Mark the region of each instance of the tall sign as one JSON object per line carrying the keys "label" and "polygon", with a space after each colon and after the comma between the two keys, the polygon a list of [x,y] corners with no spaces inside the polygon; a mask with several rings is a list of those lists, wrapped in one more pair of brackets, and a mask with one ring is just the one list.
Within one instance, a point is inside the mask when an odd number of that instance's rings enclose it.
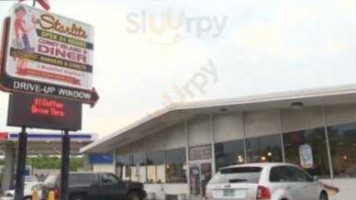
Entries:
{"label": "tall sign", "polygon": [[10,12],[10,19],[5,20],[5,41],[2,48],[4,50],[1,63],[0,82],[0,89],[9,92],[20,92],[44,95],[78,101],[84,103],[94,105],[98,99],[98,95],[92,86],[93,58],[94,47],[93,40],[93,27],[88,24],[47,12],[21,4],[15,4]]}
{"label": "tall sign", "polygon": [[[22,130],[19,136],[15,193],[15,200],[22,200],[24,188],[23,177],[26,160],[27,138],[26,127],[37,128],[60,129],[64,130],[62,141],[61,188],[60,200],[69,200],[68,184],[69,170],[70,138],[69,130],[79,130],[81,126],[81,104],[86,103],[94,106],[99,97],[92,85],[94,43],[93,27],[88,24],[18,3],[14,5],[10,11],[10,16],[4,20],[3,37],[1,46],[0,69],[0,90],[11,93],[9,106],[8,125],[15,126],[21,126]],[[44,0],[36,0],[43,3],[48,2]]]}

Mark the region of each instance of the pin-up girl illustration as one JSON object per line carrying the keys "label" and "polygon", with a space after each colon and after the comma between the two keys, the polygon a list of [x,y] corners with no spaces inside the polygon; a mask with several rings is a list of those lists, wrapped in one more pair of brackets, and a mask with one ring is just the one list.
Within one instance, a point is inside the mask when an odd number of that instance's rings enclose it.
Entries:
{"label": "pin-up girl illustration", "polygon": [[[21,49],[23,53],[33,53],[34,49],[31,45],[29,40],[28,33],[32,32],[35,28],[36,23],[35,22],[35,16],[31,17],[32,26],[26,27],[26,23],[25,18],[27,14],[27,13],[24,7],[20,6],[15,9],[15,20],[14,24],[15,32],[15,37],[16,39],[15,44],[17,49]],[[20,57],[18,61],[17,66],[18,72],[24,69],[26,69],[28,61],[26,58],[22,58]]]}

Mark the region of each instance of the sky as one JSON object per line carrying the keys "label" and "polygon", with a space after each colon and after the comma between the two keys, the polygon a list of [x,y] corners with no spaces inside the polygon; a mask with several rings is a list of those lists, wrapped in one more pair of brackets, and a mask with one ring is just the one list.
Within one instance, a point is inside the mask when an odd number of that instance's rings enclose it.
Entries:
{"label": "sky", "polygon": [[[94,132],[102,137],[115,131],[170,104],[195,101],[231,98],[266,93],[350,84],[356,84],[356,0],[191,0],[187,1],[167,0],[51,0],[51,12],[89,23],[95,27],[93,84],[101,97],[94,109],[84,104],[82,132]],[[0,91],[0,131],[19,131],[19,128],[6,126],[8,99],[8,94]],[[0,1],[0,20],[4,18],[15,1]]]}

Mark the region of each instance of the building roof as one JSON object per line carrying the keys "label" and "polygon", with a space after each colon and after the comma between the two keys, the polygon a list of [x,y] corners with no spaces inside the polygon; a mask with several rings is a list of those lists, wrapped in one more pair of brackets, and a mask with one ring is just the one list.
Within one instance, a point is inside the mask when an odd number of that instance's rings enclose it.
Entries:
{"label": "building roof", "polygon": [[350,85],[345,85],[293,91],[272,93],[235,98],[208,101],[174,104],[164,108],[152,114],[142,118],[135,122],[97,141],[86,146],[81,149],[81,153],[107,153],[118,147],[131,143],[148,135],[165,129],[182,121],[201,114],[228,112],[246,111],[267,109],[290,108],[293,102],[302,102],[304,106],[330,105],[335,104],[356,103],[356,84],[348,84]]}

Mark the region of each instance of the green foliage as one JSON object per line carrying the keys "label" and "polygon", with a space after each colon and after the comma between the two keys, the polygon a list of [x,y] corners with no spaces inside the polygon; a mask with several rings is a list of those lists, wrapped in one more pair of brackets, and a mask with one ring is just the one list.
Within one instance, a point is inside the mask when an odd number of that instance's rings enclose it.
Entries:
{"label": "green foliage", "polygon": [[[27,158],[27,164],[32,166],[33,168],[42,169],[60,169],[61,163],[61,157],[51,156],[39,156],[37,157]],[[73,171],[77,171],[78,169],[83,167],[83,159],[80,157],[71,157],[70,160],[70,170]]]}

